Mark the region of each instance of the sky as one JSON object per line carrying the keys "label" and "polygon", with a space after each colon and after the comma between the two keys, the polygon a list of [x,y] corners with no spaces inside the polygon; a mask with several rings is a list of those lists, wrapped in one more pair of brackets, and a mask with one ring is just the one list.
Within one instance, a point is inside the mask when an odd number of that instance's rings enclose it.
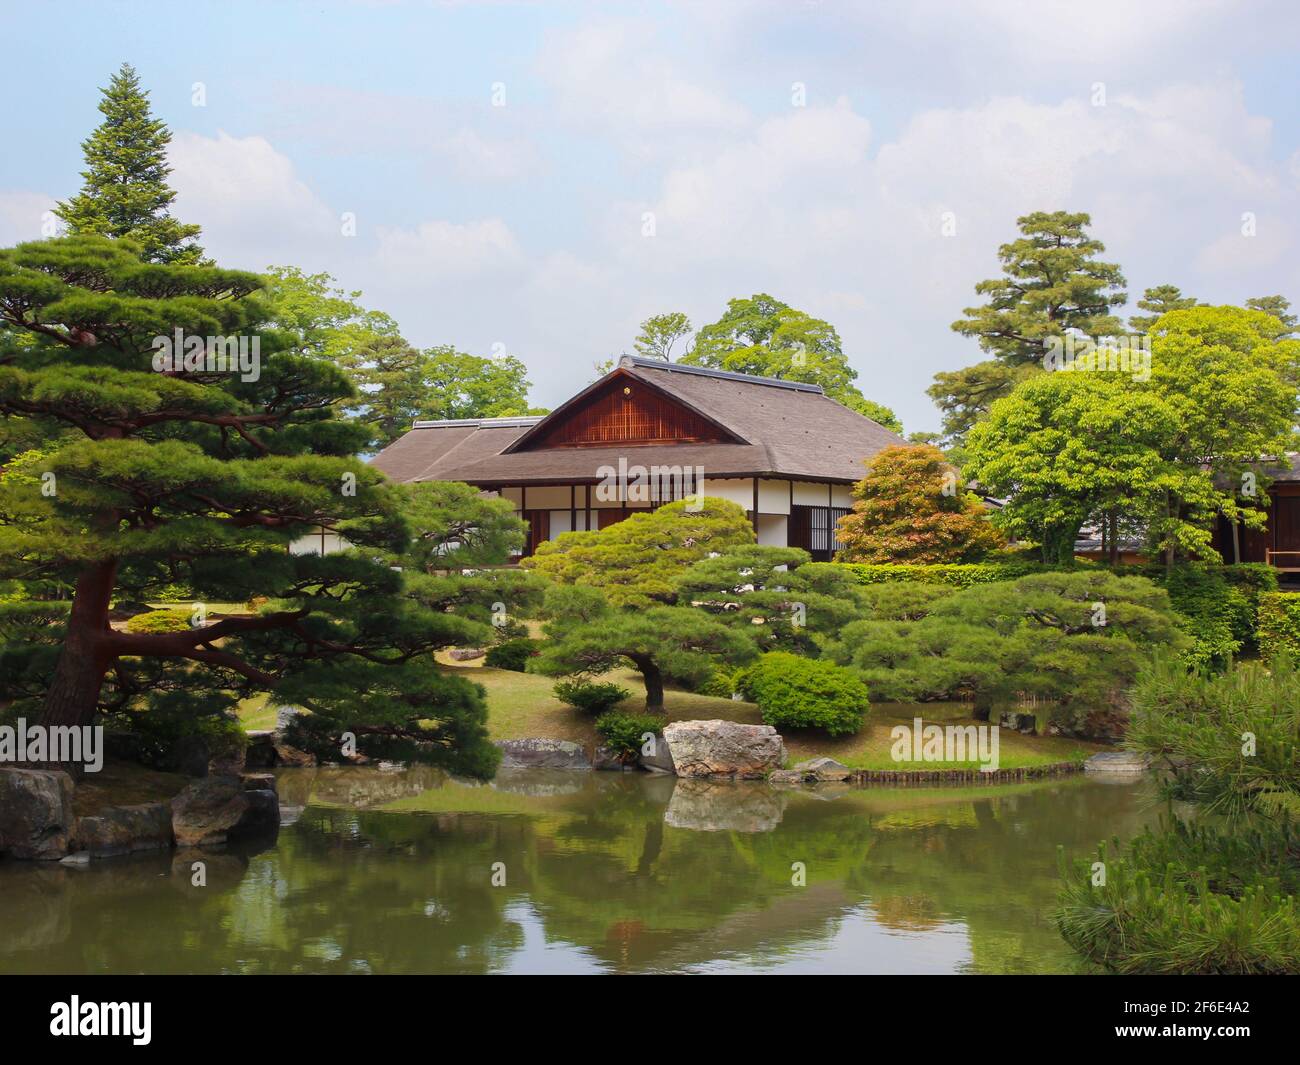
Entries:
{"label": "sky", "polygon": [[175,215],[203,227],[202,245],[223,266],[258,270],[286,264],[329,273],[370,307],[393,314],[412,344],[516,355],[529,367],[534,404],[554,406],[594,378],[593,363],[631,349],[639,321],[657,312],[685,311],[697,327],[718,319],[729,299],[765,292],[836,326],[863,393],[897,411],[909,431],[938,429],[939,415],[924,392],[933,375],[981,360],[977,343],[950,331],[981,279],[998,275],[997,246],[1016,237],[1016,217],[1037,210],[1082,210],[1127,278],[1131,302],[1147,287],[1169,282],[1212,304],[1279,292],[1300,303],[1300,4],[1278,0],[990,0],[835,3],[830,0],[698,0],[694,3],[280,2],[1,0],[9,46],[0,76],[6,106],[0,168],[0,247],[41,236],[44,213],[80,188],[81,142],[98,122],[98,90],[124,60],[136,66],[157,115],[171,126]]}

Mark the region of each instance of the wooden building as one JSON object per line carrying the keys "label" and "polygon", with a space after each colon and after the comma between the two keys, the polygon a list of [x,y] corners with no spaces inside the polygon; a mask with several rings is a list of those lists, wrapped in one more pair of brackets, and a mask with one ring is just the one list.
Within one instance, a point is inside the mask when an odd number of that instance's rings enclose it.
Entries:
{"label": "wooden building", "polygon": [[1220,516],[1213,532],[1212,544],[1227,563],[1240,562],[1266,563],[1285,573],[1300,574],[1300,455],[1288,455],[1286,463],[1266,466],[1262,471],[1268,484],[1263,494],[1267,495],[1267,524],[1264,530],[1252,530],[1239,525],[1234,531],[1233,524]]}
{"label": "wooden building", "polygon": [[634,513],[697,494],[731,499],[748,511],[760,544],[799,546],[826,560],[837,549],[836,522],[851,506],[850,488],[864,475],[864,460],[903,438],[825,396],[819,386],[623,356],[615,369],[544,417],[421,421],[372,460],[377,468],[398,481],[459,480],[510,499],[529,525],[528,554],[541,542],[568,531],[604,528]]}

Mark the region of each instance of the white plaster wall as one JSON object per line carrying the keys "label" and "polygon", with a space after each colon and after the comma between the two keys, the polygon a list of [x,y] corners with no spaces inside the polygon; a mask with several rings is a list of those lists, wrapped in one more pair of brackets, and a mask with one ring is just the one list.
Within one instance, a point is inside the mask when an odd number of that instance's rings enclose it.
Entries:
{"label": "white plaster wall", "polygon": [[781,514],[768,514],[760,513],[758,516],[757,541],[759,545],[782,546],[788,546],[788,516]]}

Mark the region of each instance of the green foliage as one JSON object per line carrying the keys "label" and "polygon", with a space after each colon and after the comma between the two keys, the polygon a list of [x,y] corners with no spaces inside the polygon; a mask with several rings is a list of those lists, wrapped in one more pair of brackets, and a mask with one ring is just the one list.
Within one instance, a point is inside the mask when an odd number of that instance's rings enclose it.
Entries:
{"label": "green foliage", "polygon": [[607,682],[561,681],[554,686],[553,692],[560,701],[586,714],[597,715],[603,714],[630,696],[631,692],[617,683]]}
{"label": "green foliage", "polygon": [[1010,498],[994,519],[1012,534],[1041,542],[1045,561],[1069,564],[1079,528],[1088,520],[1123,516],[1129,525],[1145,529],[1153,548],[1165,554],[1168,565],[1178,557],[1219,558],[1211,546],[1209,528],[1216,515],[1258,530],[1265,514],[1235,493],[1241,475],[1262,457],[1286,451],[1297,391],[1285,378],[1295,342],[1277,340],[1277,321],[1265,313],[1238,308],[1201,306],[1165,313],[1152,338],[1149,380],[1134,372],[1094,369],[1036,375],[993,404],[987,419],[970,431],[965,444],[966,470],[991,492]]}
{"label": "green foliage", "polygon": [[951,324],[954,331],[978,339],[981,348],[994,358],[962,371],[939,374],[928,392],[944,413],[944,432],[957,441],[989,410],[990,404],[1041,371],[1045,342],[1073,331],[1092,337],[1121,334],[1123,326],[1111,311],[1126,303],[1125,281],[1118,265],[1099,260],[1105,246],[1085,232],[1092,221],[1087,213],[1035,212],[1017,219],[1021,237],[998,248],[1004,276],[979,282],[975,291],[988,300],[982,305],[965,309],[965,317]]}
{"label": "green foliage", "polygon": [[69,201],[59,203],[54,212],[66,223],[71,234],[131,238],[138,246],[145,262],[198,265],[204,252],[194,241],[201,227],[179,223],[168,211],[177,194],[165,182],[171,171],[165,157],[172,136],[165,124],[151,116],[147,92],[141,88],[135,69],[124,63],[104,91],[98,108],[105,119],[82,145],[86,163],[83,189]]}
{"label": "green foliage", "polygon": [[1142,299],[1135,301],[1139,309],[1151,312],[1147,315],[1133,315],[1128,319],[1130,327],[1136,332],[1142,334],[1151,332],[1157,320],[1169,311],[1185,309],[1196,306],[1198,302],[1194,297],[1185,297],[1177,286],[1167,284],[1145,289]]}
{"label": "green foliage", "polygon": [[[1065,941],[1077,952],[1111,972],[1122,974],[1196,975],[1292,975],[1300,970],[1300,919],[1294,898],[1300,881],[1280,855],[1300,845],[1300,835],[1292,834],[1286,844],[1256,837],[1244,840],[1212,829],[1194,829],[1182,824],[1160,835],[1148,830],[1131,843],[1124,857],[1110,857],[1103,845],[1095,860],[1105,863],[1106,884],[1093,886],[1088,862],[1062,868],[1065,881],[1054,917]],[[1239,871],[1259,871],[1250,884],[1229,891],[1224,878],[1211,875],[1202,863],[1208,858]],[[1281,867],[1285,873],[1285,889],[1274,887],[1283,879],[1266,874]]]}
{"label": "green foliage", "polygon": [[706,680],[695,689],[697,694],[719,698],[730,698],[738,691],[738,679],[739,671],[722,668],[716,668]]}
{"label": "green foliage", "polygon": [[536,553],[520,563],[558,582],[601,589],[614,605],[636,607],[676,602],[678,580],[689,566],[710,554],[753,543],[755,538],[751,521],[739,505],[722,499],[705,497],[694,511],[686,500],[669,503],[651,512],[636,513],[604,530],[566,533],[539,545]]}
{"label": "green foliage", "polygon": [[538,653],[540,641],[529,638],[517,638],[494,645],[487,650],[484,660],[486,666],[518,672],[526,672],[529,661]]}
{"label": "green foliage", "polygon": [[621,760],[626,763],[634,762],[639,756],[646,734],[658,735],[663,727],[663,720],[654,716],[612,712],[603,713],[595,722],[594,727],[606,744],[617,752]]}
{"label": "green foliage", "polygon": [[1281,656],[1288,656],[1300,662],[1300,593],[1272,591],[1259,594],[1258,600],[1258,643],[1261,655],[1266,660],[1272,660]]}
{"label": "green foliage", "polygon": [[339,289],[328,273],[306,274],[295,267],[272,267],[264,298],[272,322],[298,337],[297,351],[340,367],[357,388],[357,396],[347,412],[369,430],[373,446],[384,447],[408,431],[415,419],[455,419],[546,413],[527,404],[529,385],[523,363],[513,355],[491,358],[467,354],[445,345],[419,351],[401,336],[397,322],[388,314],[361,306],[361,292]]}
{"label": "green foliage", "polygon": [[815,652],[821,641],[860,614],[864,596],[851,575],[829,563],[810,563],[808,553],[798,548],[749,545],[694,563],[678,581],[678,600],[702,609],[720,621],[757,640],[760,649],[782,649]]}
{"label": "green foliage", "polygon": [[1166,593],[1145,578],[1116,576],[1100,569],[1094,571],[1041,573],[1006,582],[975,584],[943,596],[937,590],[909,599],[900,595],[882,600],[882,615],[847,625],[826,648],[826,658],[857,670],[876,699],[890,701],[972,700],[982,711],[1031,697],[1053,703],[1052,724],[1063,733],[1084,736],[1113,737],[1121,733],[1128,706],[1127,693],[1152,646],[1187,647]]}
{"label": "green foliage", "polygon": [[755,657],[754,638],[715,620],[703,611],[689,607],[654,606],[644,609],[615,609],[596,589],[558,587],[547,594],[543,614],[549,619],[544,627],[548,638],[531,668],[545,675],[598,675],[628,663],[644,676],[647,710],[662,710],[664,678],[676,679],[694,688],[708,680],[719,661],[739,664]]}
{"label": "green foliage", "polygon": [[840,520],[838,535],[843,547],[838,556],[841,560],[882,563],[966,563],[978,561],[1002,544],[1000,535],[989,522],[980,499],[966,490],[937,447],[926,445],[901,445],[885,448],[867,461],[867,475],[855,485],[853,511]]}
{"label": "green foliage", "polygon": [[247,740],[235,713],[236,700],[228,693],[211,691],[192,693],[181,690],[167,690],[149,696],[142,706],[108,715],[106,721],[107,728],[129,732],[139,738],[141,759],[146,765],[165,767],[178,743],[187,737],[198,737],[205,741],[213,757],[232,756],[246,745]]}
{"label": "green foliage", "polygon": [[134,633],[154,633],[183,632],[191,629],[191,612],[184,609],[161,609],[132,616],[125,625],[126,631]]}
{"label": "green foliage", "polygon": [[490,565],[501,565],[522,547],[526,539],[526,523],[516,516],[513,506],[508,500],[483,495],[479,490],[461,482],[422,481],[402,485],[402,514],[414,534],[407,555],[418,568],[426,572]]}
{"label": "green foliage", "polygon": [[640,331],[634,342],[634,348],[638,355],[648,358],[656,358],[671,362],[672,350],[676,343],[689,335],[692,329],[689,318],[681,312],[671,312],[649,317],[641,323]]}
{"label": "green foliage", "polygon": [[814,660],[779,651],[766,654],[740,674],[741,689],[747,698],[758,704],[765,723],[780,729],[819,729],[831,736],[851,734],[860,730],[869,709],[868,689],[854,673],[831,662]]}
{"label": "green foliage", "polygon": [[1142,673],[1135,691],[1135,709],[1128,743],[1155,756],[1171,769],[1164,785],[1168,796],[1197,804],[1207,810],[1240,821],[1261,818],[1300,825],[1300,673],[1285,656],[1267,665],[1247,661],[1220,675],[1191,671],[1165,656]]}
{"label": "green foliage", "polygon": [[[16,619],[0,650],[0,699],[41,709],[46,724],[89,724],[97,713],[135,713],[162,697],[193,698],[197,713],[212,692],[242,698],[265,692],[310,710],[314,728],[355,732],[363,753],[410,739],[417,754],[459,771],[479,772],[493,763],[481,698],[428,675],[436,649],[488,643],[493,603],[525,604],[531,577],[424,573],[403,555],[409,541],[401,490],[356,457],[369,432],[341,415],[357,394],[340,367],[306,350],[300,334],[270,328],[258,276],[216,267],[142,263],[132,241],[78,235],[0,250],[0,415],[30,420],[50,444],[19,462],[0,479],[0,580],[27,596],[72,594],[74,607],[42,634]],[[152,601],[180,586],[200,602],[263,601],[266,608],[197,629],[126,631],[109,626],[109,606]],[[154,368],[155,337],[174,337],[178,329],[186,336],[256,337],[260,342],[258,371],[247,377],[215,368]],[[339,533],[352,549],[327,556],[290,553],[289,544],[320,527]],[[430,521],[455,521],[451,503]],[[447,542],[450,530],[424,529]]]}
{"label": "green foliage", "polygon": [[1046,570],[1041,564],[1019,561],[965,564],[885,564],[847,563],[841,564],[846,571],[851,572],[860,583],[867,585],[892,582],[912,582],[947,585],[960,588],[1012,580]]}
{"label": "green foliage", "polygon": [[1193,671],[1166,655],[1143,672],[1135,693],[1129,744],[1154,756],[1167,772],[1160,779],[1167,798],[1193,803],[1213,816],[1194,826],[1181,819],[1138,838],[1117,859],[1098,852],[1106,870],[1105,884],[1095,885],[1087,862],[1063,868],[1065,881],[1055,917],[1064,937],[1077,951],[1111,971],[1125,973],[1241,974],[1292,973],[1300,969],[1300,918],[1294,902],[1300,883],[1300,677],[1286,658],[1267,668],[1258,663],[1239,663],[1220,676]]}
{"label": "green foliage", "polygon": [[718,321],[699,329],[692,348],[679,362],[741,373],[821,385],[826,395],[874,420],[886,428],[901,434],[903,427],[891,410],[866,398],[853,383],[857,375],[844,354],[838,333],[831,324],[792,308],[767,294],[757,294],[747,299],[730,299],[727,311]]}

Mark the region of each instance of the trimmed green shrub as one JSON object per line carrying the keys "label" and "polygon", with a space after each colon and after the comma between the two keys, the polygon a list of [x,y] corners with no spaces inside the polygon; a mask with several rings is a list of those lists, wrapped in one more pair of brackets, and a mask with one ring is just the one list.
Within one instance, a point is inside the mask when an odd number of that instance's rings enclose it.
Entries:
{"label": "trimmed green shrub", "polygon": [[603,714],[631,695],[630,690],[615,683],[579,681],[562,681],[553,686],[554,695],[561,701],[584,713],[595,715]]}
{"label": "trimmed green shrub", "polygon": [[664,720],[654,716],[633,714],[610,711],[599,717],[594,726],[606,745],[614,749],[625,763],[635,761],[639,756],[646,734],[659,734],[664,726]]}
{"label": "trimmed green shrub", "polygon": [[1056,568],[1025,561],[1006,561],[963,564],[900,564],[837,563],[853,573],[859,582],[866,585],[902,581],[947,585],[964,588],[972,585],[1014,580],[1027,575],[1049,571]]}
{"label": "trimmed green shrub", "polygon": [[737,683],[737,670],[716,669],[708,679],[696,688],[696,694],[729,699],[738,690]]}
{"label": "trimmed green shrub", "polygon": [[1262,592],[1258,599],[1258,641],[1261,657],[1270,660],[1284,655],[1300,663],[1300,592]]}
{"label": "trimmed green shrub", "polygon": [[833,736],[858,732],[870,707],[867,688],[852,672],[827,661],[807,659],[787,652],[771,652],[760,657],[757,663],[743,671],[740,677],[741,691],[759,706],[764,722],[778,728],[818,728]]}
{"label": "trimmed green shrub", "polygon": [[493,646],[487,650],[484,660],[486,666],[519,672],[525,672],[529,659],[538,653],[541,641],[529,638],[522,638],[507,641]]}
{"label": "trimmed green shrub", "polygon": [[126,622],[126,631],[136,634],[146,634],[169,633],[186,631],[191,628],[191,611],[184,609],[168,608],[135,615]]}

